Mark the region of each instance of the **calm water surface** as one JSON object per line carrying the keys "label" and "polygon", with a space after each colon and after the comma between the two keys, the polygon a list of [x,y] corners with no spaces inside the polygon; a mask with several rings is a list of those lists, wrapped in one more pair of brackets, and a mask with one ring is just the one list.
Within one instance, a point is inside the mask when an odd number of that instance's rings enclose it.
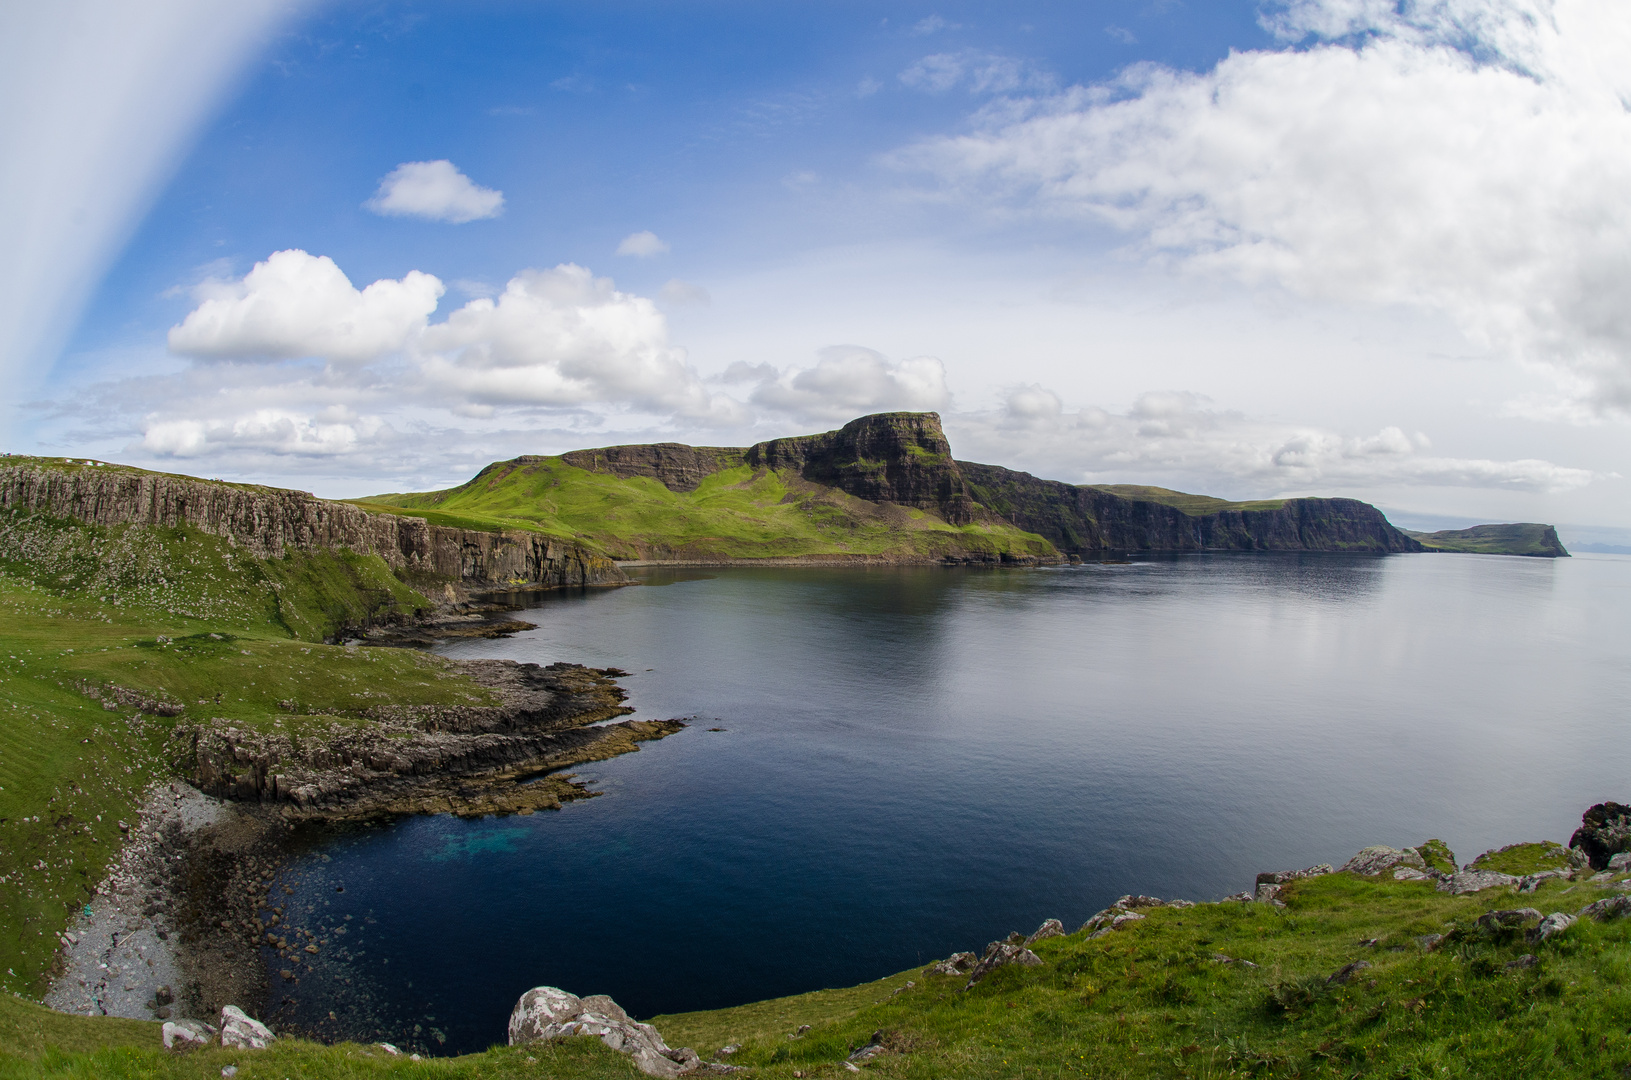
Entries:
{"label": "calm water surface", "polygon": [[526,616],[540,628],[507,640],[450,644],[446,655],[624,667],[637,718],[698,717],[689,729],[628,756],[577,770],[603,795],[552,813],[474,821],[424,816],[373,829],[314,833],[289,872],[291,915],[330,939],[315,974],[275,985],[273,1020],[330,1036],[383,1038],[442,1054],[501,1043],[514,999],[535,984],[611,995],[636,1015],[707,1008],[868,980],[1059,917],[1071,928],[1125,891],[1206,900],[1250,887],[1256,871],[1341,861],[1363,845],[1445,838],[1464,860],[1497,843],[1568,836],[1589,802],[1630,798],[1631,559],[1609,556],[1554,560],[1448,555],[1370,557],[1218,555],[1046,570],[764,569],[647,573],[645,586],[549,596]]}

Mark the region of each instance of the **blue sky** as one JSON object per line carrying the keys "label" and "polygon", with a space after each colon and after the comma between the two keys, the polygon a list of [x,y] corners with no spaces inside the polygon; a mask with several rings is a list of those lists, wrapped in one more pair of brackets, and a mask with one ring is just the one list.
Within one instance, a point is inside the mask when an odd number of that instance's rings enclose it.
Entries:
{"label": "blue sky", "polygon": [[228,16],[201,0],[167,0],[137,49],[108,0],[71,0],[87,33],[52,27],[50,15],[12,16],[15,65],[84,75],[53,107],[22,109],[26,73],[0,77],[0,141],[60,168],[47,178],[0,170],[22,251],[0,293],[12,295],[7,441],[15,451],[86,455],[346,494],[448,485],[493,458],[655,438],[724,444],[829,427],[874,408],[939,408],[959,453],[1073,481],[1148,482],[1237,496],[1313,493],[1366,497],[1410,519],[1558,520],[1589,540],[1631,529],[1625,481],[1631,326],[1616,309],[1631,287],[1626,97],[1631,16],[1571,0],[1451,0],[1399,7],[1371,1],[938,4],[778,3],[247,3]]}

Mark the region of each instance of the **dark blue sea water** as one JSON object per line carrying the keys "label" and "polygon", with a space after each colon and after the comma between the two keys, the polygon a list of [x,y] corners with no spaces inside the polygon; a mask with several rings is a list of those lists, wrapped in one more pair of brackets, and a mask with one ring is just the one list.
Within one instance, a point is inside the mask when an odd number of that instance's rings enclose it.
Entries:
{"label": "dark blue sea water", "polygon": [[1207,900],[1250,887],[1256,871],[1341,861],[1363,845],[1445,838],[1465,861],[1487,847],[1522,839],[1566,839],[1590,802],[1631,798],[1631,557],[1596,556],[1559,561],[1458,555],[1362,556],[1217,555],[1043,570],[761,569],[649,573],[643,586],[548,595],[526,617],[540,627],[511,639],[450,644],[445,654],[622,667],[639,718],[699,717],[690,728],[641,752],[578,770],[602,795],[552,813],[474,821],[425,816],[371,829],[311,833],[290,871],[292,914],[330,939],[316,973],[293,985],[274,978],[274,1021],[335,1037],[386,1039],[443,1054],[501,1043],[513,1001],[535,984],[611,995],[637,1016],[713,1007],[868,980],[1059,917],[1071,928],[1126,891]]}

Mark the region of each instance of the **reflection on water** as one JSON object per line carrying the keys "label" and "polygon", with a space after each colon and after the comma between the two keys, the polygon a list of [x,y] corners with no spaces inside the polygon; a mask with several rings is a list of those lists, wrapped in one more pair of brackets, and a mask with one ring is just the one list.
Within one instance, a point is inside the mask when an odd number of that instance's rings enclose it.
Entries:
{"label": "reflection on water", "polygon": [[531,985],[610,993],[637,1015],[717,1006],[869,979],[1060,916],[1071,927],[1125,891],[1208,900],[1249,886],[1256,870],[1341,860],[1363,845],[1445,837],[1463,857],[1516,838],[1565,838],[1589,802],[1627,796],[1624,706],[1631,683],[1631,560],[1605,557],[1561,561],[1441,555],[1379,557],[1223,555],[1044,570],[771,569],[648,572],[666,585],[550,594],[525,616],[539,628],[509,640],[455,642],[445,653],[622,667],[638,717],[703,717],[680,735],[578,773],[604,795],[551,813],[476,821],[426,816],[315,840],[324,856],[300,860],[291,911],[328,937],[319,971],[281,982],[281,1023],[446,1053],[502,1041],[509,1007]]}

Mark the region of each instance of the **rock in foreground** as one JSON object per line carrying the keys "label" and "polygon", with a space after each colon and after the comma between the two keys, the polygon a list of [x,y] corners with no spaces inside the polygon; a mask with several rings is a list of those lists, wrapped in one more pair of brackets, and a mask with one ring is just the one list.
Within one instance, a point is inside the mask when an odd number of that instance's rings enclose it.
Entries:
{"label": "rock in foreground", "polygon": [[687,1048],[675,1049],[668,1047],[654,1027],[633,1020],[609,996],[597,995],[581,998],[557,988],[544,986],[535,988],[522,995],[511,1015],[508,1030],[510,1045],[518,1045],[573,1035],[597,1036],[609,1048],[628,1055],[642,1072],[651,1076],[673,1078],[700,1068],[703,1063],[695,1052]]}

